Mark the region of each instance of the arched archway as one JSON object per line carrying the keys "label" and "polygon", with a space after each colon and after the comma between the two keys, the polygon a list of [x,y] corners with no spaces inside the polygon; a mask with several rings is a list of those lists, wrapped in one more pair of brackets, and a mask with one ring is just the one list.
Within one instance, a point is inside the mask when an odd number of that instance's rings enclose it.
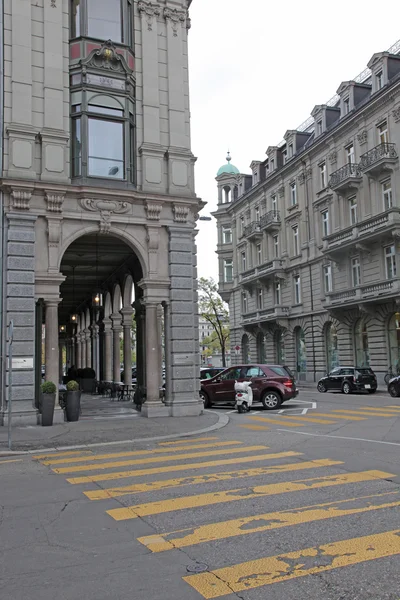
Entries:
{"label": "arched archway", "polygon": [[356,366],[361,367],[370,367],[370,361],[369,348],[368,333],[367,326],[364,318],[357,319],[354,329],[354,340],[355,356]]}
{"label": "arched archway", "polygon": [[249,339],[247,334],[242,335],[242,344],[241,342],[242,348],[242,359],[244,364],[248,364],[249,362]]}
{"label": "arched archway", "polygon": [[332,370],[339,365],[338,342],[338,333],[336,327],[332,322],[325,323],[324,332],[325,345],[326,359],[326,366],[328,374]]}
{"label": "arched archway", "polygon": [[275,333],[274,338],[275,354],[277,363],[283,366],[286,362],[285,343],[284,335],[284,331],[282,329],[278,329]]}
{"label": "arched archway", "polygon": [[400,373],[400,312],[395,312],[391,317],[388,322],[388,330],[389,352],[389,357],[390,365],[394,373]]}
{"label": "arched archway", "polygon": [[257,335],[256,341],[257,351],[257,359],[258,363],[263,364],[266,362],[266,352],[265,341],[265,337],[264,333],[260,332]]}
{"label": "arched archway", "polygon": [[294,331],[295,342],[296,356],[296,371],[298,375],[299,380],[306,380],[307,362],[307,356],[305,336],[304,330],[300,327],[296,327]]}

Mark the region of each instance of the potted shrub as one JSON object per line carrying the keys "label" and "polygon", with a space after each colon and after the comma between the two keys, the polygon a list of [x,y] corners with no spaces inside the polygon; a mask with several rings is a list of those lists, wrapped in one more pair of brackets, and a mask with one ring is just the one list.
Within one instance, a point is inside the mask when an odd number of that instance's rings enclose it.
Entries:
{"label": "potted shrub", "polygon": [[52,382],[46,381],[41,384],[41,417],[42,426],[50,426],[53,424],[53,420],[55,404],[56,393],[57,389],[55,384]]}
{"label": "potted shrub", "polygon": [[79,421],[81,392],[80,391],[78,382],[71,380],[66,385],[67,390],[65,404],[65,409],[66,413],[67,421]]}

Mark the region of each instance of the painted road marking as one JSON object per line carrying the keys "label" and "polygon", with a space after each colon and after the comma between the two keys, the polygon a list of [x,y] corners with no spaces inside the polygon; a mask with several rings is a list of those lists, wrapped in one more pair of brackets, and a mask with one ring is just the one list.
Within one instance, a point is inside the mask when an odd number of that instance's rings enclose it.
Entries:
{"label": "painted road marking", "polygon": [[268,418],[264,417],[260,417],[256,416],[258,417],[248,417],[248,419],[252,419],[252,420],[265,422],[280,425],[285,425],[289,427],[299,427],[304,426],[304,425],[300,423],[296,424],[292,423],[288,423],[286,420],[286,416],[284,419]]}
{"label": "painted road marking", "polygon": [[75,450],[77,451],[58,452],[56,451],[50,454],[44,454],[32,455],[32,458],[40,460],[44,459],[57,457],[64,456],[69,456],[87,454],[93,454],[93,452],[89,450]]}
{"label": "painted road marking", "polygon": [[[150,458],[141,458],[133,460],[119,461],[96,464],[56,468],[52,469],[55,473],[70,473],[94,470],[101,470],[126,466],[141,465],[160,462],[166,462],[175,461],[193,458],[221,455],[221,450],[209,450],[211,451],[187,453],[171,456],[154,456]],[[229,448],[223,450],[224,455],[233,454],[243,452],[249,452],[268,449],[268,446],[258,445],[260,446],[252,446],[236,448]]]}
{"label": "painted road marking", "polygon": [[178,452],[186,450],[193,450],[197,449],[221,447],[236,445],[242,445],[243,441],[224,441],[222,442],[211,442],[207,444],[195,444],[184,446],[176,446],[165,448],[158,448],[151,450],[140,450],[94,455],[90,457],[85,457],[57,459],[42,461],[44,465],[58,464],[67,462],[74,463],[126,457],[133,456],[143,456],[150,455],[167,454],[173,452]]}
{"label": "painted road marking", "polygon": [[21,462],[22,462],[22,459],[9,459],[7,460],[0,460],[0,464],[12,463]]}
{"label": "painted road marking", "polygon": [[[358,417],[350,416],[338,415],[336,414],[332,417],[336,420],[337,419],[342,419],[356,421],[360,421],[367,420],[367,418],[365,417]],[[313,413],[313,416],[319,416],[323,417],[328,415],[328,419],[329,417],[329,413]]]}
{"label": "painted road marking", "polygon": [[391,414],[391,416],[399,416],[399,412],[395,410],[381,407],[382,408],[364,407],[360,407],[363,411],[367,411],[372,413],[370,414],[374,414],[378,412],[383,412],[386,414]]}
{"label": "painted road marking", "polygon": [[296,432],[289,430],[281,429],[276,430],[289,433],[294,433],[298,435],[302,435],[314,437],[325,437],[330,438],[347,440],[354,441],[359,441],[379,444],[386,445],[396,446],[400,446],[400,443],[383,441],[361,438],[344,436],[340,436],[325,434],[320,434],[301,432],[296,431]]}
{"label": "painted road marking", "polygon": [[181,497],[135,505],[123,508],[113,509],[106,511],[114,520],[120,521],[181,510],[251,499],[292,492],[370,481],[376,479],[382,479],[394,476],[384,472],[371,470],[357,473],[347,473],[303,480],[228,490],[224,491]]}
{"label": "painted road marking", "polygon": [[[302,462],[277,465],[212,474],[208,474],[143,483],[133,484],[126,486],[101,490],[93,490],[82,492],[91,500],[100,500],[117,497],[124,495],[163,490],[163,489],[176,488],[189,485],[195,485],[230,480],[236,480],[242,478],[251,477],[304,470],[309,469],[342,465],[343,461],[337,461],[329,459],[319,459],[321,460],[306,461]],[[301,454],[294,452],[292,453],[288,452],[286,454]]]}
{"label": "painted road marking", "polygon": [[391,415],[387,413],[380,412],[373,415],[371,413],[360,411],[356,411],[342,410],[336,409],[332,411],[334,413],[339,412],[337,413],[349,414],[358,415],[362,415],[370,417],[373,416],[377,416],[387,418],[391,418],[395,415]]}
{"label": "painted road marking", "polygon": [[111,480],[164,473],[191,470],[233,464],[245,463],[268,460],[285,457],[286,456],[301,455],[301,453],[283,452],[270,454],[266,453],[261,455],[249,456],[243,457],[239,456],[234,458],[217,460],[198,463],[171,465],[163,467],[156,467],[152,468],[103,474],[88,476],[84,476],[72,478],[68,478],[67,481],[72,484],[77,484]]}
{"label": "painted road marking", "polygon": [[265,430],[264,431],[271,429],[270,428],[266,426],[254,425],[239,425],[239,427],[255,431],[261,430]]}
{"label": "painted road marking", "polygon": [[291,416],[287,415],[286,418],[291,419],[299,419],[302,421],[308,421],[312,423],[327,424],[335,424],[335,421],[329,420],[324,419],[314,418],[314,416],[308,416],[306,417],[302,415],[296,416]]}
{"label": "painted road marking", "polygon": [[[320,573],[343,567],[400,554],[400,529],[379,534],[349,539],[308,548],[297,551],[259,559],[204,573],[184,577],[183,579],[203,597],[207,600],[244,591],[313,574]],[[316,566],[307,569],[306,565],[311,557],[314,561]]]}
{"label": "painted road marking", "polygon": [[[139,537],[138,541],[148,548],[151,552],[156,553],[210,542],[259,532],[263,532],[284,527],[351,515],[365,513],[381,509],[400,507],[400,500],[387,502],[393,496],[399,496],[399,491],[357,497],[333,502],[308,506],[287,510],[255,515],[248,517],[213,523],[201,526],[171,532],[163,534]],[[356,508],[346,508],[346,504],[375,499],[382,499],[381,504],[373,504],[369,503],[365,506]]]}
{"label": "painted road marking", "polygon": [[205,437],[180,439],[180,440],[164,442],[159,442],[158,445],[161,446],[168,446],[181,444],[185,444],[189,442],[197,442],[204,441],[217,440],[220,438],[211,436],[209,437]]}
{"label": "painted road marking", "polygon": [[394,405],[388,405],[383,408],[392,408],[397,411],[400,411],[400,406]]}

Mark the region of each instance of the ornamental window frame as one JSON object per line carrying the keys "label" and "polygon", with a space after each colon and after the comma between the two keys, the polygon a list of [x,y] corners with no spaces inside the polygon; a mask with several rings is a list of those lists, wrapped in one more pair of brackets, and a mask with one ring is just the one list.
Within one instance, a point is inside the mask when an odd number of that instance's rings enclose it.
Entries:
{"label": "ornamental window frame", "polygon": [[[99,2],[99,0],[69,0],[69,39],[73,40],[81,38],[88,38],[96,40],[105,41],[109,39],[114,43],[134,49],[134,0],[119,0],[120,8],[120,39],[112,39],[111,30],[109,35],[101,36],[91,35],[89,26],[90,20],[90,2]],[[109,5],[111,12],[115,14],[115,9],[109,0],[104,0],[104,6]],[[75,12],[75,6],[79,6],[79,10]],[[115,0],[116,4],[119,1]]]}

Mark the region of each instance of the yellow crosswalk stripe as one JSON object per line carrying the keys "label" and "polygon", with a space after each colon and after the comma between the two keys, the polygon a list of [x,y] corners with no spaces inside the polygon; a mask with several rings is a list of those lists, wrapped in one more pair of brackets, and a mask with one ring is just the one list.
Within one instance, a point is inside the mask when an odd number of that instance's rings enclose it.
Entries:
{"label": "yellow crosswalk stripe", "polygon": [[[382,558],[400,554],[400,529],[383,533],[348,539],[304,549],[297,551],[254,560],[204,573],[184,577],[183,579],[203,597],[207,600],[246,591],[270,584],[287,581],[293,579]],[[310,556],[316,564],[312,568],[308,567]]]}
{"label": "yellow crosswalk stripe", "polygon": [[301,453],[296,453],[282,452],[280,453],[265,453],[260,455],[248,456],[240,456],[228,459],[224,459],[195,463],[170,465],[162,467],[157,467],[145,469],[141,469],[130,471],[125,471],[103,474],[70,478],[66,480],[72,484],[77,484],[112,480],[157,474],[198,469],[221,466],[224,465],[254,462],[286,457],[286,456],[301,455]]}
{"label": "yellow crosswalk stripe", "polygon": [[8,459],[6,460],[0,460],[0,464],[13,463],[18,462],[22,462],[22,459]]}
{"label": "yellow crosswalk stripe", "polygon": [[160,446],[165,446],[183,444],[190,442],[197,442],[204,441],[217,440],[220,438],[216,437],[210,436],[209,437],[205,437],[193,438],[187,439],[189,438],[174,441],[160,442],[157,444]]}
{"label": "yellow crosswalk stripe", "polygon": [[301,421],[305,421],[313,423],[326,424],[333,424],[336,422],[335,421],[317,418],[312,417],[308,416],[298,415],[295,416],[285,415],[285,418],[292,419],[300,419]]}
{"label": "yellow crosswalk stripe", "polygon": [[177,446],[165,448],[158,448],[151,450],[141,450],[102,454],[94,455],[90,457],[79,457],[49,460],[43,461],[44,465],[60,464],[65,462],[72,463],[76,463],[102,460],[126,457],[135,456],[140,456],[166,454],[174,452],[207,448],[225,447],[228,446],[242,445],[243,441],[225,441],[221,442],[211,442],[207,444],[194,444],[186,446]]}
{"label": "yellow crosswalk stripe", "polygon": [[394,405],[388,405],[383,408],[391,408],[397,411],[400,411],[400,406]]}
{"label": "yellow crosswalk stripe", "polygon": [[192,496],[178,497],[161,501],[157,501],[121,508],[106,511],[112,518],[118,521],[159,514],[181,510],[251,499],[297,491],[328,487],[373,480],[379,478],[388,478],[394,475],[378,471],[366,471],[357,473],[348,473],[290,482],[285,482],[247,488],[232,489],[225,491],[201,494]]}
{"label": "yellow crosswalk stripe", "polygon": [[241,428],[247,429],[255,431],[264,430],[269,430],[270,428],[266,426],[252,425],[239,425],[240,429]]}
{"label": "yellow crosswalk stripe", "polygon": [[76,455],[93,454],[93,452],[89,450],[79,450],[77,451],[55,452],[47,454],[42,454],[32,455],[32,458],[40,460],[50,458],[54,458],[64,456],[72,456]]}
{"label": "yellow crosswalk stripe", "polygon": [[[358,417],[347,415],[349,416],[339,415],[336,414],[331,416],[336,420],[337,419],[342,419],[356,421],[360,421],[367,420],[367,418],[365,417]],[[328,416],[329,419],[329,413],[312,413],[315,414],[317,416]]]}
{"label": "yellow crosswalk stripe", "polygon": [[398,416],[399,412],[395,410],[387,408],[381,407],[382,408],[366,407],[360,407],[361,410],[371,412],[371,414],[373,414],[379,412],[383,412],[386,414],[391,414],[391,416]]}
{"label": "yellow crosswalk stripe", "polygon": [[[261,467],[257,468],[231,471],[232,472],[209,473],[202,475],[198,475],[144,483],[133,484],[115,488],[109,488],[101,490],[93,490],[82,492],[91,500],[100,500],[117,497],[124,495],[163,490],[163,489],[176,488],[188,485],[195,485],[230,480],[236,480],[242,478],[296,471],[341,465],[344,462],[328,459],[316,460]],[[281,454],[290,455],[301,455],[298,453],[289,451]]]}
{"label": "yellow crosswalk stripe", "polygon": [[[132,460],[109,462],[97,464],[73,466],[69,467],[54,468],[53,471],[60,474],[63,473],[70,473],[95,470],[102,470],[125,466],[142,465],[153,463],[157,463],[184,460],[194,458],[221,455],[221,450],[210,450],[203,452],[195,452],[187,453],[171,456],[154,456],[150,458],[143,458]],[[268,449],[269,446],[259,445],[257,446],[251,446],[236,448],[223,449],[223,455],[233,454],[243,452],[250,452]]]}
{"label": "yellow crosswalk stripe", "polygon": [[381,412],[377,413],[374,414],[359,410],[355,411],[345,410],[340,409],[336,409],[331,412],[337,413],[336,412],[345,414],[362,415],[370,417],[373,416],[377,416],[381,417],[392,418],[392,415],[385,413]]}
{"label": "yellow crosswalk stripe", "polygon": [[[328,519],[369,512],[381,509],[400,507],[400,500],[387,502],[393,496],[399,496],[399,490],[380,494],[369,495],[342,500],[281,511],[255,515],[254,516],[203,525],[195,528],[180,530],[163,534],[140,537],[137,540],[154,553],[235,537],[258,532],[262,532],[289,526],[314,522]],[[346,508],[346,504],[375,499],[383,500],[378,504],[367,504],[367,506]]]}
{"label": "yellow crosswalk stripe", "polygon": [[254,417],[248,417],[248,419],[270,423],[276,424],[279,425],[285,425],[289,427],[299,427],[304,426],[303,424],[299,423],[293,424],[295,423],[288,423],[285,419],[285,417],[281,418],[281,420],[274,418],[269,418],[256,416]]}

